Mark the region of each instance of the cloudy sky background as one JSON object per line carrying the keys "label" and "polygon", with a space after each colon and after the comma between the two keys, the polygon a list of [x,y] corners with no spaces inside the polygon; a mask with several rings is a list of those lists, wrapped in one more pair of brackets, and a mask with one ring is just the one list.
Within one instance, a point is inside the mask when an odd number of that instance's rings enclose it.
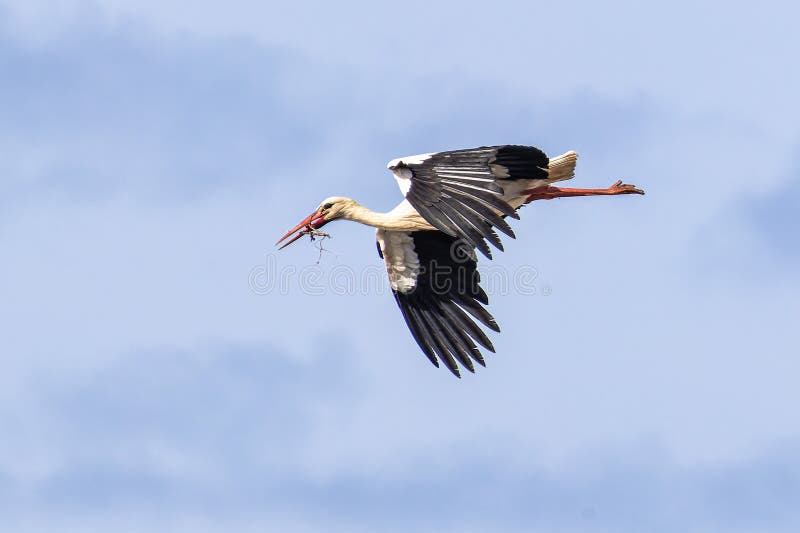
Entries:
{"label": "cloudy sky background", "polygon": [[[674,2],[667,4],[564,2],[406,2],[393,8],[358,3],[178,2],[178,1],[0,1],[0,523],[4,531],[317,531],[661,531],[794,532],[800,527],[800,427],[798,376],[800,129],[797,10],[792,3]],[[581,154],[575,186],[607,186],[620,177],[647,190],[647,196],[546,201],[525,208],[514,240],[484,271],[512,283],[490,291],[491,310],[503,328],[487,367],[460,380],[432,367],[416,348],[384,283],[336,289],[382,270],[370,228],[337,223],[324,255],[305,241],[277,255],[271,243],[326,196],[342,193],[382,211],[395,205],[399,195],[384,162],[406,154],[499,143],[534,144],[554,155],[573,148]],[[533,295],[513,289],[518,272],[534,272]],[[270,285],[282,272],[286,287]]]}

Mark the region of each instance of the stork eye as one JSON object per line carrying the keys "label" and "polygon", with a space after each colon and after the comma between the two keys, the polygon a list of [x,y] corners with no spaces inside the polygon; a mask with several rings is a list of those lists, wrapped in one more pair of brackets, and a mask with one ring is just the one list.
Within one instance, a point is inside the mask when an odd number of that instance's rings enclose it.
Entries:
{"label": "stork eye", "polygon": [[333,204],[331,203],[327,203],[323,205],[323,210],[327,210],[331,208]]}

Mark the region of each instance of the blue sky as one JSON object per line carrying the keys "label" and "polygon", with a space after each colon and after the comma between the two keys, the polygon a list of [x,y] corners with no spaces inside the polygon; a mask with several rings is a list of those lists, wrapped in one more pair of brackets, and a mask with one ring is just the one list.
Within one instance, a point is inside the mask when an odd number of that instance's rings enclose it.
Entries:
{"label": "blue sky", "polygon": [[[797,388],[798,247],[800,73],[795,67],[797,7],[787,2],[644,5],[640,3],[405,2],[401,8],[359,3],[273,5],[257,1],[206,2],[0,2],[0,390],[0,523],[5,531],[319,531],[661,531],[791,532],[800,528],[800,393]],[[581,155],[575,185],[607,186],[619,177],[647,189],[647,197],[545,201],[525,208],[516,240],[483,269],[535,269],[537,294],[490,294],[492,311],[503,329],[487,368],[458,380],[429,364],[412,343],[385,285],[347,294],[306,294],[298,273],[284,291],[254,292],[248,280],[260,268],[320,274],[381,269],[370,229],[338,223],[318,266],[318,250],[304,242],[275,255],[274,240],[327,195],[348,195],[375,209],[390,209],[400,197],[384,163],[399,155],[499,143],[534,144],[553,154],[575,148]]]}

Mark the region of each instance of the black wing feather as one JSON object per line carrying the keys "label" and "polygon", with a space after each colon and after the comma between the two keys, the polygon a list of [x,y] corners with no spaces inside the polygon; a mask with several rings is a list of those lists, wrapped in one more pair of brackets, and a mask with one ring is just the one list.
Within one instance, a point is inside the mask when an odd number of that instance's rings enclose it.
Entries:
{"label": "black wing feather", "polygon": [[453,190],[448,188],[445,188],[448,194],[454,194],[459,196],[458,200],[463,204],[464,208],[473,212],[477,215],[488,215],[487,220],[490,225],[498,229],[511,238],[515,238],[515,235],[510,225],[499,215],[490,210],[486,211],[482,210],[480,200],[476,200],[471,197],[462,194],[462,192]]}
{"label": "black wing feather", "polygon": [[426,327],[421,333],[426,334],[436,347],[436,354],[443,360],[450,371],[459,378],[460,376],[458,366],[453,356],[456,349],[450,346],[447,342],[436,318],[427,307],[420,307],[419,312],[422,317]]}
{"label": "black wing feather", "polygon": [[439,367],[439,363],[432,347],[424,335],[420,333],[425,330],[422,321],[415,309],[408,306],[402,305],[396,292],[395,299],[407,325],[415,340],[429,360],[437,367]]}

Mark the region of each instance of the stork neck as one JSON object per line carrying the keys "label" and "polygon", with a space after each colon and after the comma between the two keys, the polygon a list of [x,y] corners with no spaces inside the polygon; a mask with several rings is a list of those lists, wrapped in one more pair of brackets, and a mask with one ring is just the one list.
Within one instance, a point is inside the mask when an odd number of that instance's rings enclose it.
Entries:
{"label": "stork neck", "polygon": [[415,212],[406,214],[396,209],[388,213],[379,213],[371,210],[359,204],[355,203],[347,211],[345,218],[373,227],[393,231],[406,231],[418,229],[422,229],[417,221],[411,216],[407,216],[414,214],[419,219],[419,215]]}
{"label": "stork neck", "polygon": [[391,229],[386,225],[391,225],[392,221],[388,213],[381,213],[373,211],[359,204],[354,204],[348,211],[346,214],[346,218],[359,223],[378,228],[387,229]]}

